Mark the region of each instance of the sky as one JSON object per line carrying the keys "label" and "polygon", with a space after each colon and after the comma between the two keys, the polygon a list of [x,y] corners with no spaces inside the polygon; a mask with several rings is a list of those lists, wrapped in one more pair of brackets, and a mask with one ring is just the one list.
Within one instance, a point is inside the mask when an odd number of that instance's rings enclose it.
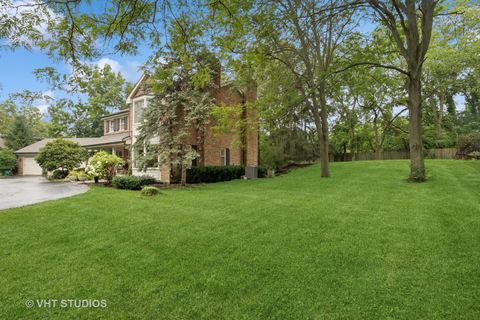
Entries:
{"label": "sky", "polygon": [[[46,82],[36,79],[33,73],[34,69],[50,66],[54,66],[60,72],[69,72],[70,68],[67,64],[56,61],[52,61],[49,57],[38,50],[34,49],[30,51],[25,49],[18,49],[11,51],[0,51],[0,101],[5,100],[9,95],[26,89],[37,92],[41,92],[53,98],[66,97],[65,93],[58,91],[54,92],[50,90],[49,86]],[[101,67],[108,63],[115,72],[120,72],[127,81],[131,82],[135,82],[140,78],[141,74],[139,68],[145,61],[149,53],[146,49],[137,56],[124,56],[114,55],[104,56],[93,62]],[[48,106],[45,101],[39,100],[34,103],[43,113]]]}
{"label": "sky", "polygon": [[[70,73],[71,67],[62,62],[51,60],[46,53],[42,53],[37,47],[30,50],[20,48],[13,50],[9,50],[0,45],[0,101],[4,101],[12,94],[25,90],[29,90],[35,92],[42,92],[43,94],[55,99],[68,97],[66,93],[61,91],[52,91],[46,82],[36,78],[33,73],[35,69],[47,67],[55,67],[58,72],[63,73]],[[128,82],[137,82],[141,75],[139,68],[146,60],[151,53],[148,46],[142,46],[137,56],[126,56],[111,54],[100,57],[96,60],[90,62],[102,67],[106,64],[110,65],[114,72],[120,72]],[[48,105],[47,101],[41,100],[37,100],[32,105],[38,107],[43,114],[47,111]],[[80,9],[94,11],[103,9],[101,1],[94,2],[87,8]],[[35,0],[14,0],[15,5],[32,2]],[[47,29],[40,25],[39,30]],[[15,14],[14,12],[6,11],[10,14]],[[23,10],[33,10],[31,9],[20,9]]]}

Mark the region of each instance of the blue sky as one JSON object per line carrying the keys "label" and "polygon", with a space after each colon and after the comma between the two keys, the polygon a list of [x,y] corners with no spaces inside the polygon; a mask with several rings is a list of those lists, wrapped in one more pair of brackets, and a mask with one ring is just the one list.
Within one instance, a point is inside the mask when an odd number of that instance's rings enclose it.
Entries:
{"label": "blue sky", "polygon": [[[52,60],[45,54],[35,49],[30,51],[25,49],[18,49],[11,51],[0,51],[0,101],[5,100],[10,94],[27,89],[33,91],[43,92],[54,98],[65,97],[65,93],[57,91],[52,93],[47,83],[37,79],[33,73],[34,69],[50,66],[54,66],[60,72],[69,72],[70,69],[67,64]],[[110,64],[113,70],[122,74],[127,81],[132,82],[136,82],[139,78],[141,74],[139,67],[144,63],[149,53],[147,48],[137,56],[126,56],[112,55],[104,56],[92,62],[101,66],[105,64]],[[46,101],[35,101],[34,105],[39,107],[42,112],[46,111],[47,106]]]}

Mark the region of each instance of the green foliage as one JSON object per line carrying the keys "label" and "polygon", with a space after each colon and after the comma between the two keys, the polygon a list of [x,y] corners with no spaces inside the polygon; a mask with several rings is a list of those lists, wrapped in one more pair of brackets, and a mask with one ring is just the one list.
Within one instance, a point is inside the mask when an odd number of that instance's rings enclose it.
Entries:
{"label": "green foliage", "polygon": [[47,143],[43,148],[41,148],[35,159],[44,171],[52,171],[58,169],[66,170],[68,175],[68,170],[71,170],[77,167],[84,161],[87,159],[87,153],[85,149],[81,147],[78,143],[62,139],[57,139]]}
{"label": "green foliage", "polygon": [[[185,142],[194,128],[197,138],[196,145],[202,145],[205,134],[205,130],[214,102],[210,92],[214,86],[212,80],[217,62],[213,55],[200,45],[197,38],[198,26],[192,24],[188,18],[182,16],[182,27],[180,31],[178,23],[172,23],[168,31],[171,38],[169,50],[162,55],[164,62],[153,61],[152,84],[151,89],[155,97],[150,99],[147,107],[143,115],[143,119],[134,148],[141,151],[136,158],[138,162],[137,166],[145,170],[153,159],[159,159],[161,165],[176,166],[181,166],[181,182],[185,183],[185,170],[191,166],[192,161],[198,157],[199,153],[189,144]],[[153,137],[161,137],[158,143],[150,144]],[[188,47],[183,46],[188,41]],[[146,154],[142,151],[146,149]]]}
{"label": "green foliage", "polygon": [[146,186],[141,189],[141,195],[144,196],[155,196],[161,194],[161,190],[159,188],[151,186]]}
{"label": "green foliage", "polygon": [[13,123],[7,132],[5,136],[5,142],[7,147],[15,151],[20,149],[31,144],[35,141],[33,135],[33,133],[24,116],[18,116],[14,119]]}
{"label": "green foliage", "polygon": [[111,184],[112,180],[116,173],[116,170],[118,166],[124,163],[123,159],[117,156],[110,153],[103,151],[95,153],[91,159],[89,159],[89,163],[85,170],[86,174],[93,178],[96,177],[102,178],[107,180],[107,184]]}
{"label": "green foliage", "polygon": [[12,169],[16,166],[17,160],[15,155],[13,151],[8,149],[1,149],[0,147],[0,169]]}
{"label": "green foliage", "polygon": [[113,178],[112,185],[115,187],[120,189],[137,190],[141,190],[143,187],[156,183],[156,182],[155,178],[148,176],[116,176]]}
{"label": "green foliage", "polygon": [[52,86],[62,89],[69,92],[74,88],[75,92],[80,93],[88,97],[85,102],[79,101],[75,102],[69,99],[60,99],[49,107],[49,113],[50,119],[49,132],[51,136],[99,137],[103,135],[103,124],[102,117],[124,107],[126,95],[126,82],[120,73],[115,74],[110,65],[106,64],[103,68],[83,66],[82,71],[83,76],[77,79],[70,79],[74,83],[58,83],[54,75],[59,76],[53,71],[49,69],[37,70],[37,77],[45,76],[48,80],[52,82]]}
{"label": "green foliage", "polygon": [[197,183],[209,183],[214,182],[227,181],[241,178],[245,173],[245,167],[241,166],[203,166],[201,167],[193,167],[187,170],[187,182],[192,184]]}
{"label": "green foliage", "polygon": [[271,143],[269,137],[263,137],[260,144],[260,164],[265,167],[269,169],[277,169],[287,162],[286,161],[284,152],[284,148],[282,145],[278,144]]}

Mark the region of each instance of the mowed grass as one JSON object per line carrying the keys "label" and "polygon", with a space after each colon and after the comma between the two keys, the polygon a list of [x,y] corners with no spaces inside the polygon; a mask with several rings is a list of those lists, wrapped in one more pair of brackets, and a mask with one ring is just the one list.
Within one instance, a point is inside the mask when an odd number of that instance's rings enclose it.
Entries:
{"label": "mowed grass", "polygon": [[[376,161],[331,164],[332,179],[319,179],[319,165],[297,170],[285,176],[251,181],[236,181],[166,191],[157,198],[141,198],[137,192],[95,187],[85,194],[66,199],[0,212],[0,319],[7,319],[376,319],[480,319],[480,161],[427,161],[429,181],[422,184],[407,183],[408,161]],[[106,299],[108,308],[26,308],[25,299]]]}

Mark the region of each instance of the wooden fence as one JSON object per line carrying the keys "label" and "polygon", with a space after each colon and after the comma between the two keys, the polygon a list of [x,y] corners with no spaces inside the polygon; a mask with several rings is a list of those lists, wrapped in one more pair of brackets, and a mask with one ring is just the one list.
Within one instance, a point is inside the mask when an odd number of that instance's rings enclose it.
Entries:
{"label": "wooden fence", "polygon": [[[409,151],[382,151],[380,152],[364,152],[353,154],[350,153],[334,155],[333,158],[334,161],[351,161],[374,160],[386,160],[405,159],[409,159]],[[429,159],[455,159],[455,157],[457,150],[456,148],[444,148],[442,149],[431,149],[427,150],[425,157]]]}

